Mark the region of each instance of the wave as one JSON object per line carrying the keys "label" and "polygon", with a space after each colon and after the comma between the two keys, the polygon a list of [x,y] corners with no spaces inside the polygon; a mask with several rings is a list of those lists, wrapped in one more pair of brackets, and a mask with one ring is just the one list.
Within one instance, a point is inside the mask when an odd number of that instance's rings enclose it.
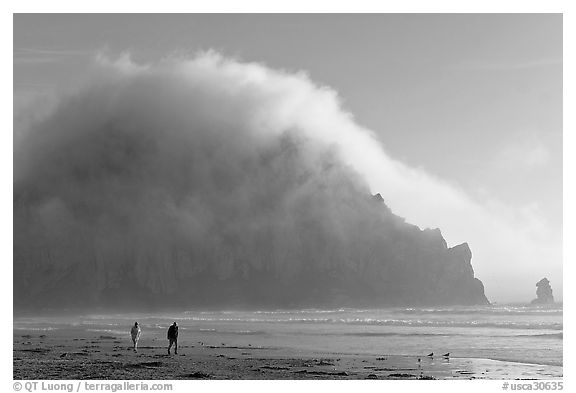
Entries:
{"label": "wave", "polygon": [[57,328],[53,327],[14,327],[14,330],[36,331],[50,331],[57,330]]}
{"label": "wave", "polygon": [[527,334],[517,335],[514,337],[518,337],[537,338],[542,338],[559,339],[563,339],[563,333],[551,333],[547,334],[537,334],[531,335]]}
{"label": "wave", "polygon": [[86,331],[92,332],[103,333],[118,335],[123,336],[130,335],[130,331],[129,330],[125,331],[116,330],[108,329],[87,329]]}
{"label": "wave", "polygon": [[555,322],[523,322],[501,321],[472,321],[468,320],[464,321],[442,320],[429,320],[389,319],[361,318],[280,318],[276,319],[262,318],[239,318],[217,317],[189,317],[184,319],[189,321],[208,322],[272,323],[277,324],[281,323],[292,324],[336,324],[378,326],[395,326],[418,327],[454,327],[477,328],[494,328],[517,329],[540,330],[546,329],[553,330],[563,330],[563,324]]}
{"label": "wave", "polygon": [[278,314],[328,314],[339,313],[352,312],[356,313],[367,312],[373,312],[374,310],[367,309],[365,310],[341,308],[337,309],[330,309],[326,310],[320,309],[313,309],[291,310],[285,310],[263,311],[255,311],[254,314],[269,314],[273,315]]}
{"label": "wave", "polygon": [[264,331],[255,331],[247,330],[243,330],[241,331],[237,331],[225,332],[229,334],[244,335],[264,335],[268,333]]}
{"label": "wave", "polygon": [[486,315],[563,315],[563,308],[546,308],[530,307],[526,307],[494,307],[472,308],[409,308],[397,310],[394,310],[393,313],[400,314],[435,314],[442,315],[446,314],[461,315],[479,315],[477,314]]}
{"label": "wave", "polygon": [[229,310],[210,311],[190,310],[183,312],[184,315],[280,315],[334,314],[351,313],[355,314],[370,313],[377,314],[382,313],[405,314],[453,314],[457,315],[474,314],[499,314],[542,315],[560,315],[564,312],[562,305],[545,306],[523,305],[500,305],[498,306],[490,305],[488,306],[465,306],[443,307],[426,307],[388,308],[373,308],[363,309],[349,308],[327,309],[317,309],[313,308],[305,309],[286,309],[247,311]]}
{"label": "wave", "polygon": [[[470,334],[462,333],[425,333],[417,332],[413,333],[409,332],[348,332],[346,333],[318,333],[318,335],[343,336],[364,337],[390,337],[394,336],[405,337],[450,337],[461,336],[470,337]],[[518,337],[523,338],[540,338],[563,339],[563,333],[549,333],[545,334],[529,334],[507,335],[491,335],[491,337],[495,337],[514,338]]]}
{"label": "wave", "polygon": [[[493,357],[491,356],[486,359],[501,362],[508,362],[513,363],[530,365],[547,366],[556,366],[563,367],[563,360],[556,360],[543,358],[533,359],[526,358],[524,359],[520,359],[512,357]],[[551,374],[547,374],[551,376]]]}
{"label": "wave", "polygon": [[269,333],[264,331],[258,330],[260,331],[249,330],[227,331],[220,331],[216,329],[200,328],[202,329],[198,329],[199,332],[206,333],[230,334],[237,335],[264,335]]}
{"label": "wave", "polygon": [[118,323],[106,323],[99,321],[95,321],[85,320],[83,321],[78,323],[74,323],[75,326],[87,325],[92,326],[96,326],[94,325],[101,326],[120,326],[120,324]]}
{"label": "wave", "polygon": [[362,337],[379,337],[400,336],[423,337],[441,337],[464,336],[468,336],[465,334],[458,334],[426,333],[411,333],[391,332],[387,332],[383,333],[379,332],[362,332],[358,333],[354,332],[355,333],[317,333],[320,335],[330,335]]}
{"label": "wave", "polygon": [[267,310],[245,311],[223,310],[215,311],[202,311],[190,310],[182,312],[185,315],[237,315],[242,314],[253,315],[288,315],[293,314],[297,315],[302,314],[326,314],[345,313],[347,312],[352,313],[373,312],[377,310],[373,309],[356,309],[350,308],[328,309],[318,309],[311,308],[307,309],[287,309]]}

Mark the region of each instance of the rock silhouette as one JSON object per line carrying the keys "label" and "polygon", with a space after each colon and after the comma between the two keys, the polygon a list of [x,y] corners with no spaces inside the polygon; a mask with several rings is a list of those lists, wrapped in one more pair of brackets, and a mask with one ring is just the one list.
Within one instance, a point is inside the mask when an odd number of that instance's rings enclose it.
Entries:
{"label": "rock silhouette", "polygon": [[302,307],[410,305],[488,304],[482,282],[475,277],[471,263],[472,253],[467,243],[448,248],[440,230],[422,230],[391,213],[383,200],[376,204],[365,197],[347,201],[349,205],[356,205],[348,220],[340,224],[347,236],[339,237],[323,226],[323,220],[309,211],[307,225],[297,223],[291,231],[278,234],[273,226],[268,234],[246,227],[251,243],[241,238],[232,239],[215,250],[197,243],[189,253],[171,251],[176,245],[167,239],[147,245],[135,243],[134,233],[120,233],[115,228],[114,235],[127,239],[122,246],[105,242],[100,238],[81,237],[67,232],[67,248],[56,242],[44,240],[41,248],[32,248],[19,244],[15,249],[15,304],[18,309],[45,307],[88,307],[92,306],[127,307],[199,306],[204,307],[239,306],[244,307]]}
{"label": "rock silhouette", "polygon": [[535,284],[537,288],[536,292],[537,298],[530,303],[534,304],[550,304],[554,303],[553,291],[551,287],[550,282],[547,278],[544,278]]}

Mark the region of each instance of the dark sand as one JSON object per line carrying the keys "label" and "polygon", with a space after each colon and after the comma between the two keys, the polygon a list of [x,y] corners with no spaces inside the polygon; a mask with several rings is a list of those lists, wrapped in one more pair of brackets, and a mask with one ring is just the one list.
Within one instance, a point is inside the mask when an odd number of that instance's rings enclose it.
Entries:
{"label": "dark sand", "polygon": [[160,379],[174,380],[183,379],[550,379],[562,377],[562,367],[555,367],[505,362],[483,359],[403,356],[393,355],[370,356],[330,353],[303,353],[280,348],[260,347],[251,344],[247,346],[228,346],[224,343],[200,343],[181,337],[178,355],[167,355],[166,346],[168,341],[155,338],[141,341],[138,353],[132,351],[130,340],[125,337],[108,336],[92,332],[79,337],[77,331],[38,331],[14,330],[13,375],[14,380],[69,379],[101,379],[153,380]]}

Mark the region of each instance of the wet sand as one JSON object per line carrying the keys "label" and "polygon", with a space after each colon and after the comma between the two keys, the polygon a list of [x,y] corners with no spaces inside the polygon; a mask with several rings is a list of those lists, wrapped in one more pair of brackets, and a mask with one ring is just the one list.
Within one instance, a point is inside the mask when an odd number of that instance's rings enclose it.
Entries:
{"label": "wet sand", "polygon": [[79,335],[77,331],[59,331],[15,330],[13,345],[13,376],[14,380],[67,379],[98,379],[102,380],[125,379],[129,380],[230,379],[551,379],[562,377],[562,366],[555,367],[471,358],[455,358],[389,355],[371,356],[331,353],[304,353],[282,348],[265,347],[249,344],[245,346],[229,346],[221,342],[202,343],[180,337],[178,355],[168,355],[166,349],[167,341],[156,337],[141,341],[137,354],[132,350],[129,338],[90,332]]}

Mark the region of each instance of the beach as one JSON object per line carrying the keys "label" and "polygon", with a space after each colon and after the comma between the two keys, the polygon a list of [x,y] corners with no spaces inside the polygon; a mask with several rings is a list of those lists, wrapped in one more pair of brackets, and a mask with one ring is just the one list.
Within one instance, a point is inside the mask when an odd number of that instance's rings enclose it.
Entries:
{"label": "beach", "polygon": [[[77,333],[72,331],[55,334],[38,334],[34,331],[24,334],[20,331],[14,337],[14,380],[67,379],[126,379],[133,380],[164,379],[168,380],[179,379],[518,379],[542,378],[540,366],[482,359],[402,356],[395,355],[369,356],[358,356],[347,354],[304,354],[267,347],[215,345],[183,342],[177,355],[166,353],[166,343],[161,340],[154,340],[141,346],[137,354],[133,351],[128,340],[112,336],[99,335],[71,338],[67,333]],[[562,377],[561,366],[546,379]]]}
{"label": "beach", "polygon": [[[241,312],[237,311],[197,311],[170,314],[94,315],[58,317],[15,317],[13,343],[14,379],[444,379],[553,379],[562,377],[562,336],[561,309],[505,308],[481,308],[360,310],[309,310]],[[167,355],[166,329],[173,320],[178,321],[180,328],[178,355]],[[134,320],[141,322],[142,334],[137,354],[132,350],[129,329]]]}

